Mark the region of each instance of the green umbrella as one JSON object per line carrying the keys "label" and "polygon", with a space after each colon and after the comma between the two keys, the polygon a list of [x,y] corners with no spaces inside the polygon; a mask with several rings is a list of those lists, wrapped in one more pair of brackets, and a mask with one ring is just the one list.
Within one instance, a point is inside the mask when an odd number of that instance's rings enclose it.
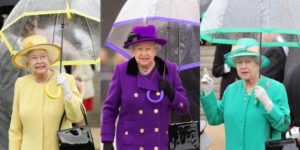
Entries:
{"label": "green umbrella", "polygon": [[262,41],[261,44],[262,47],[273,47],[282,46],[299,47],[300,21],[300,0],[262,0],[214,0],[208,8],[204,17],[201,23],[201,38],[211,43],[231,44],[235,44],[238,39],[245,37],[250,37],[260,41],[262,36],[267,35],[279,35],[285,40],[280,42],[275,40],[271,41]]}

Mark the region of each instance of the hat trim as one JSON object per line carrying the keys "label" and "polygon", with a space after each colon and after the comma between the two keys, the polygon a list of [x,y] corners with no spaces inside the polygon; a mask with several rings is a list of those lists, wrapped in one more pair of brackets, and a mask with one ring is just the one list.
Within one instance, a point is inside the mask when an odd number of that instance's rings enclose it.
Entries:
{"label": "hat trim", "polygon": [[[242,52],[244,53],[239,53],[235,54],[232,56],[228,56],[225,61],[226,65],[227,64],[231,67],[236,68],[236,65],[234,61],[235,58],[240,57],[255,56],[253,57],[259,58],[259,55],[255,53],[249,52]],[[261,55],[261,64],[262,68],[266,67],[270,64],[270,60],[265,56]]]}
{"label": "hat trim", "polygon": [[144,37],[141,38],[138,40],[128,43],[123,46],[123,48],[128,49],[130,45],[142,42],[148,41],[152,41],[163,46],[164,45],[168,42],[167,41],[163,39],[157,38],[150,38],[146,39],[148,38],[142,39]]}

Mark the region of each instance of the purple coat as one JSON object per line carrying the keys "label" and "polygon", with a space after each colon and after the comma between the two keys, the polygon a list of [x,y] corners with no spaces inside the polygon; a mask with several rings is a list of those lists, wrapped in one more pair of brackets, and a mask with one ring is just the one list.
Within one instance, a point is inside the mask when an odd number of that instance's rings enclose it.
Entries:
{"label": "purple coat", "polygon": [[[157,57],[155,57],[156,66],[149,75],[141,75],[138,71],[135,59],[132,59],[127,62],[120,64],[115,67],[107,98],[104,103],[102,114],[101,129],[101,141],[114,141],[115,131],[116,129],[116,136],[117,150],[141,150],[139,149],[148,150],[168,150],[169,141],[168,137],[169,113],[171,109],[180,114],[187,114],[190,105],[179,77],[177,73],[176,65],[167,61],[166,64],[167,69],[166,78],[176,91],[175,97],[172,104],[165,94],[163,101],[159,103],[152,103],[146,99],[146,94],[147,90],[153,91],[151,95],[152,98],[157,98],[156,91],[159,91],[158,80],[161,77],[163,70],[164,61]],[[119,120],[117,124],[117,129],[115,128],[115,124],[117,116]]]}

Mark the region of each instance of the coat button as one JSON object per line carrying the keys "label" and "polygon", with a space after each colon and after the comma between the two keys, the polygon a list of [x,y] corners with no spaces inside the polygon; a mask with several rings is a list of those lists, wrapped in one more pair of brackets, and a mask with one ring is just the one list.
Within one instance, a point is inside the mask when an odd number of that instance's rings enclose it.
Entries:
{"label": "coat button", "polygon": [[160,149],[156,146],[155,145],[154,150],[158,150]]}
{"label": "coat button", "polygon": [[144,150],[144,148],[143,147],[139,147],[139,150]]}
{"label": "coat button", "polygon": [[168,131],[166,129],[166,133],[168,136]]}
{"label": "coat button", "polygon": [[161,94],[158,90],[156,93],[156,96],[160,96]]}
{"label": "coat button", "polygon": [[129,134],[128,131],[124,131],[126,132],[123,134],[128,135]]}
{"label": "coat button", "polygon": [[181,108],[182,107],[185,105],[182,103],[179,104]]}
{"label": "coat button", "polygon": [[155,133],[159,132],[159,128],[154,128],[154,132],[157,132]]}
{"label": "coat button", "polygon": [[154,113],[156,114],[160,111],[158,109],[154,109]]}
{"label": "coat button", "polygon": [[138,93],[136,91],[134,94],[134,98],[138,98]]}
{"label": "coat button", "polygon": [[144,129],[142,127],[140,130],[140,133],[144,133]]}
{"label": "coat button", "polygon": [[138,114],[143,115],[143,110],[140,109],[138,112]]}

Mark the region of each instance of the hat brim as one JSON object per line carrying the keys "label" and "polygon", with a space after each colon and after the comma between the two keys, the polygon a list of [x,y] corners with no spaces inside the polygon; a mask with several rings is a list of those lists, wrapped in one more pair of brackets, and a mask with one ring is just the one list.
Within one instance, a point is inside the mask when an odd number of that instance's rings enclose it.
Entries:
{"label": "hat brim", "polygon": [[124,44],[123,48],[128,49],[129,49],[130,45],[142,42],[151,41],[152,41],[163,46],[164,45],[168,42],[167,41],[163,39],[155,38],[151,38],[147,39],[142,39],[138,40],[128,43]]}
{"label": "hat brim", "polygon": [[[236,58],[243,57],[251,56],[254,57],[259,58],[259,54],[250,52],[240,52],[242,53],[238,53],[228,57],[225,59],[225,63],[231,67],[234,68],[236,68],[236,65],[234,61]],[[266,57],[262,55],[261,56],[261,67],[263,68],[267,67],[270,63],[270,60]]]}
{"label": "hat brim", "polygon": [[58,46],[53,44],[39,44],[19,51],[16,55],[14,55],[12,59],[12,63],[16,68],[23,69],[27,68],[27,62],[25,60],[27,56],[28,53],[35,50],[46,50],[48,53],[50,59],[50,63],[51,65],[59,61],[61,50],[62,49]]}

